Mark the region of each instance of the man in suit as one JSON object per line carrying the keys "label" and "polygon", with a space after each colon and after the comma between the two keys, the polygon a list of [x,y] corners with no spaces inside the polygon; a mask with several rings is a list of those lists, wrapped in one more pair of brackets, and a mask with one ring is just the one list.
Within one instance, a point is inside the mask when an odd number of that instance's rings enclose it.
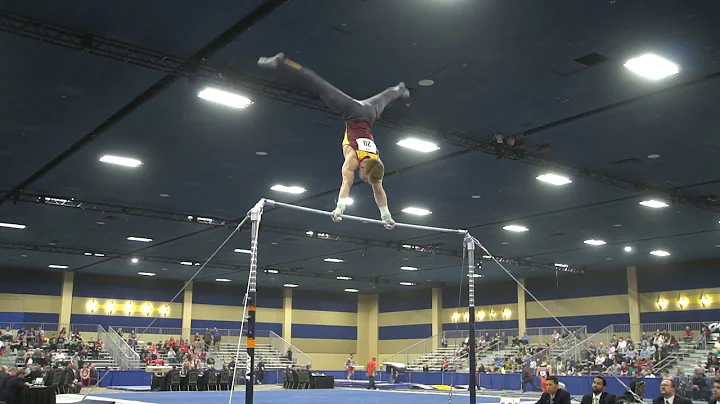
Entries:
{"label": "man in suit", "polygon": [[720,401],[720,379],[719,379],[714,382],[713,387],[713,395],[709,401],[709,404],[718,404]]}
{"label": "man in suit", "polygon": [[29,384],[24,382],[22,378],[18,375],[19,371],[17,368],[9,369],[8,375],[10,375],[4,379],[4,383],[0,392],[0,401],[4,401],[8,404],[19,404],[20,400],[20,391],[24,388],[29,387]]}
{"label": "man in suit", "polygon": [[668,378],[661,381],[660,387],[661,393],[661,397],[656,398],[653,400],[653,404],[693,404],[690,400],[676,395],[676,387],[675,382],[673,378]]}
{"label": "man in suit", "polygon": [[536,404],[571,404],[571,397],[569,393],[565,390],[559,388],[559,381],[557,376],[552,375],[546,377],[545,384],[546,390]]}
{"label": "man in suit", "polygon": [[593,380],[592,389],[592,394],[584,395],[582,399],[581,404],[616,404],[616,395],[605,392],[607,386],[607,382],[605,378],[600,376],[596,376]]}

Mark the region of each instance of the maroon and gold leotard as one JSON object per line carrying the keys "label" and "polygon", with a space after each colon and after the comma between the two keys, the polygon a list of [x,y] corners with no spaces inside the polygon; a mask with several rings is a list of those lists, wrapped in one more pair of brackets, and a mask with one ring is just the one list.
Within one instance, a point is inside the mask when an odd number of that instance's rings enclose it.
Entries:
{"label": "maroon and gold leotard", "polygon": [[356,153],[359,162],[367,158],[378,159],[379,157],[379,152],[375,143],[368,123],[360,121],[361,122],[347,122],[344,139],[342,145],[350,145]]}

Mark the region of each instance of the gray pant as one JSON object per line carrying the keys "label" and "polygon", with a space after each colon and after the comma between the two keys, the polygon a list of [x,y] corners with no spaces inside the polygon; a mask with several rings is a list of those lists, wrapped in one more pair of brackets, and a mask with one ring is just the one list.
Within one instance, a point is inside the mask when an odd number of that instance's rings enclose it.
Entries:
{"label": "gray pant", "polygon": [[388,105],[401,97],[404,91],[395,87],[390,87],[383,91],[365,100],[358,101],[339,90],[312,70],[288,59],[285,63],[281,63],[280,69],[286,72],[292,73],[294,77],[298,78],[315,94],[320,97],[327,107],[334,112],[342,116],[346,122],[355,122],[362,121],[372,125]]}

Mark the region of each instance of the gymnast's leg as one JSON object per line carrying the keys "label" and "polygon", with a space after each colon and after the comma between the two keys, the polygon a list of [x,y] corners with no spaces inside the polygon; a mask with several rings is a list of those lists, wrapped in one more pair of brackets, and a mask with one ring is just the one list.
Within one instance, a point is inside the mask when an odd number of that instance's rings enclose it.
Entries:
{"label": "gymnast's leg", "polygon": [[404,82],[401,82],[397,85],[389,88],[361,102],[369,104],[373,106],[376,113],[376,117],[379,117],[387,106],[388,105],[400,98],[409,98],[410,94]]}
{"label": "gymnast's leg", "polygon": [[272,57],[261,57],[258,61],[258,65],[263,68],[274,69],[280,69],[285,72],[291,73],[295,77],[300,78],[309,89],[322,99],[329,109],[336,113],[341,115],[345,121],[369,121],[370,123],[374,120],[375,111],[370,105],[357,101],[332,85],[312,70],[293,61],[287,58],[282,52]]}

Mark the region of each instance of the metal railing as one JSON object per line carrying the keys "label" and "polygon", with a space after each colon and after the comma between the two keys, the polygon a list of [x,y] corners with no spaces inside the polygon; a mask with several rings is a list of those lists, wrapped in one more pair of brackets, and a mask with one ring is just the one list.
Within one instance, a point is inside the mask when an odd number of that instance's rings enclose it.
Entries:
{"label": "metal railing", "polygon": [[[582,326],[574,330],[570,327],[571,334],[550,345],[544,349],[532,355],[528,358],[530,362],[535,361],[539,364],[545,356],[547,358],[555,363],[556,359],[561,358],[566,349],[572,348],[585,339],[587,335],[587,330],[586,326]],[[558,352],[562,352],[559,355]]]}
{"label": "metal railing", "polygon": [[[520,337],[519,328],[512,328],[510,329],[476,329],[476,338],[483,336],[489,337],[490,339],[494,338],[496,334],[501,336],[504,332],[506,337]],[[525,329],[525,332],[530,336],[550,336],[558,332],[563,335],[564,328],[558,326],[556,327],[530,327]],[[443,332],[443,337],[449,340],[452,339],[460,339],[464,340],[469,337],[469,331],[466,329],[462,330],[452,330]],[[571,332],[586,330],[586,326],[567,326],[566,328]]]}
{"label": "metal railing", "polygon": [[34,329],[35,331],[44,330],[46,339],[52,337],[52,333],[58,333],[64,328],[69,336],[76,330],[82,333],[88,333],[92,334],[97,332],[97,324],[76,324],[72,323],[68,324],[48,323],[18,322],[0,322],[0,330],[6,330],[8,327],[15,332],[23,328],[27,330]]}
{"label": "metal railing", "polygon": [[271,346],[282,355],[286,353],[289,349],[291,351],[294,364],[301,366],[312,366],[312,361],[311,357],[304,353],[296,347],[272,331],[259,331],[255,333],[257,337],[267,332],[270,343]]}
{"label": "metal railing", "polygon": [[142,362],[138,353],[122,338],[114,328],[110,327],[105,331],[103,327],[98,324],[97,329],[98,335],[104,342],[105,349],[118,364],[121,369],[140,369],[142,366]]}

